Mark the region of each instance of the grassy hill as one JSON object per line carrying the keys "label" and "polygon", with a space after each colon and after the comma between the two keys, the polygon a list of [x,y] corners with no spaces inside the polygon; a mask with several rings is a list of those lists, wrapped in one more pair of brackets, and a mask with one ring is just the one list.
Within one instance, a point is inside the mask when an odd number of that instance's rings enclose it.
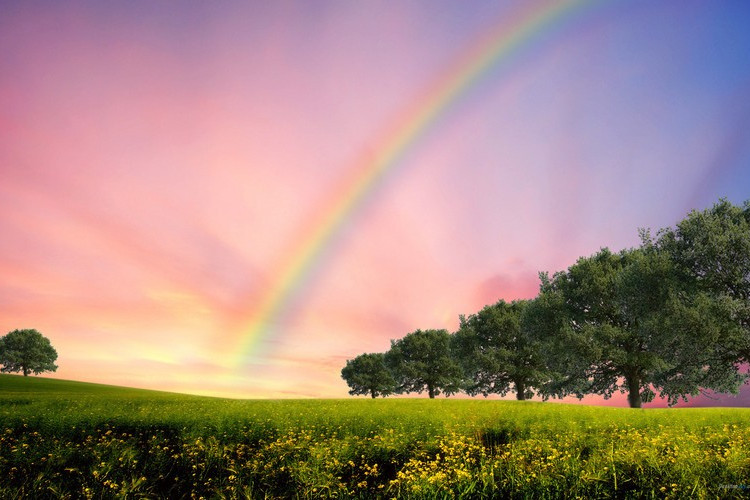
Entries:
{"label": "grassy hill", "polygon": [[505,496],[546,497],[559,495],[588,497],[657,496],[741,496],[739,485],[750,484],[750,409],[660,409],[638,410],[533,402],[429,399],[263,400],[228,400],[40,378],[0,375],[0,497],[166,497],[224,497],[233,498],[273,496],[406,497],[412,498]]}
{"label": "grassy hill", "polygon": [[10,393],[29,393],[88,394],[106,394],[127,397],[137,396],[148,397],[171,394],[166,392],[129,388],[119,386],[55,379],[33,376],[25,377],[21,375],[0,374],[0,395],[6,395]]}

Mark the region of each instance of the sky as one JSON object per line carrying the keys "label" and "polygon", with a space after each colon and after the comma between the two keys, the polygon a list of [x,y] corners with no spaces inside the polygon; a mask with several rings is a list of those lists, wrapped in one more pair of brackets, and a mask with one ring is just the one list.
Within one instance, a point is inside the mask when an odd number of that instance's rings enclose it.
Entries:
{"label": "sky", "polygon": [[458,314],[470,314],[495,301],[535,297],[539,271],[559,271],[604,247],[617,250],[638,245],[638,229],[672,226],[691,210],[707,208],[723,196],[738,204],[750,198],[750,5],[745,1],[457,2],[443,0],[267,2],[0,2],[0,331],[34,327],[50,339],[60,355],[53,377],[199,394],[247,398],[348,397],[340,372],[346,361],[363,352],[384,352],[393,340],[417,329],[458,327]]}

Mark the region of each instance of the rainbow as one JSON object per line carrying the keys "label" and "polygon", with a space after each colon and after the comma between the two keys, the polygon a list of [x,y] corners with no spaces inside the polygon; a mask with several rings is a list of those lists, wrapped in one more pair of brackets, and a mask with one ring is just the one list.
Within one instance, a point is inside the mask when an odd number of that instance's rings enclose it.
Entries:
{"label": "rainbow", "polygon": [[392,176],[409,147],[419,141],[453,104],[475,86],[482,78],[499,65],[509,61],[524,48],[545,37],[550,31],[602,3],[598,0],[550,0],[525,3],[524,8],[509,16],[478,40],[471,50],[430,87],[415,103],[403,112],[378,143],[374,153],[358,162],[350,177],[340,184],[318,216],[308,227],[306,234],[302,234],[262,300],[251,311],[249,325],[243,326],[241,344],[236,352],[236,363],[239,367],[258,355],[261,342],[269,338],[297,300],[339,234],[388,176]]}

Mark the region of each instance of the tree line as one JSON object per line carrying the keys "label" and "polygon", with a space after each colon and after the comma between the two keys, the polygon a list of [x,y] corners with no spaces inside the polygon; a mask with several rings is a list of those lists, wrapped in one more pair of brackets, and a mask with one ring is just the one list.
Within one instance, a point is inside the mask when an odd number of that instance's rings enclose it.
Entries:
{"label": "tree line", "polygon": [[352,394],[376,396],[426,391],[431,399],[440,394],[451,395],[461,391],[471,395],[507,394],[513,392],[520,401],[537,394],[545,399],[594,394],[609,398],[616,392],[627,393],[630,407],[638,408],[659,394],[671,405],[707,390],[736,393],[746,379],[750,353],[750,200],[738,207],[723,198],[707,210],[690,212],[683,220],[654,234],[640,229],[641,245],[614,253],[605,247],[590,257],[581,257],[565,271],[540,274],[540,293],[531,300],[500,301],[468,316],[461,315],[459,329],[452,333],[445,330],[417,330],[393,341],[386,353],[365,353],[347,361],[341,373]]}

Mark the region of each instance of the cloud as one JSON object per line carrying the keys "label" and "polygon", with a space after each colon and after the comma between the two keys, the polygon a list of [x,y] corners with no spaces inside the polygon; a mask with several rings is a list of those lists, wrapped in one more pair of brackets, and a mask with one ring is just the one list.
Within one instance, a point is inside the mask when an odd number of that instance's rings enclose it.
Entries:
{"label": "cloud", "polygon": [[509,302],[518,299],[528,299],[533,298],[538,294],[539,288],[539,279],[537,275],[533,273],[528,272],[516,274],[504,273],[499,273],[492,276],[480,283],[475,290],[475,298],[476,302],[486,305],[493,304],[502,299]]}

